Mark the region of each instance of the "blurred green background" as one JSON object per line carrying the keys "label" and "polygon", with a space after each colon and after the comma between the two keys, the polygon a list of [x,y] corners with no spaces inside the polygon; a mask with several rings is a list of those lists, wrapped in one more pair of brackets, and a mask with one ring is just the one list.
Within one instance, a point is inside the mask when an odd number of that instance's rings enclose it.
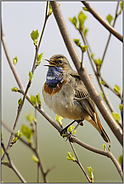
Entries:
{"label": "blurred green background", "polygon": [[[2,23],[8,49],[11,59],[17,56],[18,60],[16,67],[19,76],[22,82],[24,87],[26,87],[28,80],[28,74],[31,69],[33,62],[35,51],[33,43],[30,37],[30,33],[34,30],[38,29],[40,33],[43,26],[45,12],[46,2],[1,2],[2,14]],[[38,113],[37,114],[39,151],[43,165],[46,170],[53,167],[53,168],[48,174],[48,178],[49,182],[87,182],[86,178],[77,164],[66,159],[68,151],[72,153],[72,150],[69,143],[63,139],[44,117]],[[68,53],[53,15],[52,13],[48,21],[40,48],[39,53],[43,52],[44,54],[43,60],[41,64],[36,70],[31,87],[29,90],[29,95],[35,95],[41,92],[42,87],[46,77],[47,68],[42,65],[46,64],[44,58],[48,59],[55,54],[60,53],[66,56],[74,69],[74,66]],[[88,173],[87,167],[92,166],[94,173],[94,178],[95,182],[121,182],[121,179],[114,165],[111,160],[103,156],[91,152],[75,144],[74,145],[75,149],[84,168]],[[15,79],[10,69],[2,47],[1,46],[2,62],[2,119],[8,126],[12,128],[17,113],[18,99],[23,95],[11,92],[11,88],[17,86]],[[122,89],[122,43],[113,36],[112,37],[110,43],[102,68],[102,77],[113,87],[116,83]],[[37,176],[37,165],[32,159],[33,152],[22,143],[19,140],[10,150],[10,156],[16,166],[27,182],[36,182]],[[90,13],[84,12],[88,17],[85,23],[85,25],[89,30],[87,37],[93,52],[95,54],[95,58],[101,58],[109,35],[109,33],[98,21],[94,19]],[[78,128],[76,136],[84,142],[99,149],[103,149],[103,143],[105,143],[99,134],[94,128],[93,126],[86,121],[84,121],[84,127]],[[83,5],[81,2],[60,2],[63,15],[72,39],[77,38],[81,39],[79,34],[69,20],[69,17],[77,16],[82,9]],[[100,2],[90,2],[94,9],[105,19],[108,14],[111,14],[114,18],[117,2],[112,1],[110,2]],[[117,140],[104,120],[99,113],[100,119],[103,126],[111,140],[111,150],[117,160],[122,153],[122,149],[120,144]],[[20,181],[11,169],[4,166],[2,166],[1,174],[3,182],[20,182]],[[21,125],[24,124],[29,125],[25,117],[25,112],[30,113],[32,107],[26,100],[24,106],[24,107],[21,113],[16,130],[21,130]],[[108,90],[106,88],[106,91],[115,111],[119,113],[119,106],[120,100]],[[84,56],[84,64],[89,74],[94,74],[86,53]],[[115,25],[115,29],[122,34],[122,15],[120,15]],[[3,137],[3,141],[6,146],[10,135],[6,129],[2,127]],[[43,108],[55,121],[55,114],[48,109],[45,105],[41,94]],[[100,91],[94,75],[92,80],[98,91]],[[65,126],[71,121],[64,119],[63,122],[63,126]],[[80,50],[76,47],[77,52],[81,58]],[[40,181],[43,181],[42,175],[40,175]]]}

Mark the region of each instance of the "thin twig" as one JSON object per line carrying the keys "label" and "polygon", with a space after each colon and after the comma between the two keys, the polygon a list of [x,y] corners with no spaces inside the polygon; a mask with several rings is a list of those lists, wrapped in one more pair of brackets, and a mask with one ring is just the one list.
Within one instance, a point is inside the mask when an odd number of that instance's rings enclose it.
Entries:
{"label": "thin twig", "polygon": [[123,36],[119,33],[110,25],[97,13],[87,1],[81,1],[89,11],[102,25],[110,32],[118,39],[122,42],[123,42]]}
{"label": "thin twig", "polygon": [[72,142],[69,141],[69,142],[74,153],[76,158],[76,162],[79,166],[83,172],[90,184],[91,183],[92,183],[90,179],[82,165],[81,162],[80,162],[77,154]]}
{"label": "thin twig", "polygon": [[[105,48],[102,58],[101,62],[102,60],[102,63],[100,67],[100,70],[103,63],[104,57],[105,59],[106,51],[107,51],[110,40],[112,34],[110,33],[106,44]],[[117,5],[115,15],[114,21],[112,27],[114,27],[118,16],[118,12],[119,2],[118,0]]]}
{"label": "thin twig", "polygon": [[11,168],[15,173],[21,181],[21,182],[26,183],[27,183],[23,176],[21,174],[15,166],[11,159],[10,158],[9,154],[7,153],[5,148],[3,142],[1,142],[1,145],[6,155],[9,162],[9,163],[2,162],[0,163]]}
{"label": "thin twig", "polygon": [[109,152],[98,149],[86,144],[87,143],[85,143],[81,141],[75,137],[72,137],[72,141],[83,147],[88,150],[93,152],[107,157],[111,159],[115,166],[118,171],[119,175],[120,175],[122,180],[123,180],[123,173],[120,165],[114,156],[109,150]]}
{"label": "thin twig", "polygon": [[35,148],[30,144],[26,142],[23,138],[21,138],[10,128],[2,121],[1,121],[3,126],[12,134],[17,136],[15,137],[18,137],[18,139],[31,149],[35,154],[39,160],[39,164],[41,172],[43,176],[45,184],[47,182],[46,173],[48,171],[45,172],[43,167],[42,164],[38,151],[35,149],[37,148]]}
{"label": "thin twig", "polygon": [[[20,116],[24,103],[26,96],[31,84],[31,83],[30,79],[29,81],[26,88],[22,101],[22,102],[18,110],[16,118],[13,126],[13,129],[14,131],[17,125],[18,120]],[[39,49],[40,43],[37,48],[36,46],[36,51],[34,59],[34,61],[32,69],[32,73],[34,73],[35,67],[34,67],[36,62],[37,56],[37,54]],[[48,18],[46,19],[45,17],[44,25],[40,38],[40,42],[41,44],[41,40],[45,29],[46,22]],[[13,136],[11,133],[10,137],[9,142],[8,142],[6,150],[8,151],[10,147],[10,144],[13,138]],[[2,29],[2,41],[3,45],[6,45],[4,41],[5,41],[5,37],[3,41],[3,36],[4,34]],[[48,1],[46,7],[46,13],[47,11],[48,5]],[[5,154],[3,154],[2,159],[4,158]],[[8,62],[10,63],[11,61],[9,58]],[[4,47],[5,50],[7,47]],[[22,88],[22,85],[21,86]]]}

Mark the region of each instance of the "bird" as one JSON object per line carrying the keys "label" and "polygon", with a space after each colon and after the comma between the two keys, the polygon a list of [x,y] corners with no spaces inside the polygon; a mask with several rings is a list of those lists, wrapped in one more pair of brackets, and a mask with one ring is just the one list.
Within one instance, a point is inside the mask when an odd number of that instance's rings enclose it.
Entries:
{"label": "bird", "polygon": [[45,82],[42,89],[42,94],[45,102],[49,109],[53,111],[56,114],[63,117],[63,118],[67,118],[73,120],[74,120],[69,126],[74,122],[76,121],[78,124],[83,126],[83,121],[86,120],[93,125],[102,137],[103,138],[105,142],[109,143],[111,142],[107,134],[101,124],[100,121],[96,108],[95,104],[88,91],[86,87],[80,77],[77,71],[73,70],[68,60],[64,55],[60,54],[55,54],[49,59],[45,59],[48,63],[48,64],[44,66],[48,66],[48,69]]}

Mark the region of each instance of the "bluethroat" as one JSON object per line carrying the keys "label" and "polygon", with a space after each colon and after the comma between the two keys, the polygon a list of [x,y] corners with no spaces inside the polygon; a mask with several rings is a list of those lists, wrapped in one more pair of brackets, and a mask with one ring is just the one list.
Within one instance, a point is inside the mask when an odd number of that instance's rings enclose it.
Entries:
{"label": "bluethroat", "polygon": [[[95,104],[87,90],[78,73],[72,69],[69,63],[69,62],[65,56],[60,54],[56,54],[58,55],[54,55],[49,59],[51,60],[46,60],[50,63],[49,64],[45,66],[49,66],[46,78],[46,82],[44,84],[42,91],[43,97],[46,104],[49,108],[53,110],[56,114],[61,116],[64,118],[72,119],[74,120],[71,124],[76,120],[78,124],[83,125],[83,120],[87,120],[89,122],[95,127],[102,137],[107,143],[110,143],[110,140],[108,136],[102,126],[99,119],[96,109]],[[70,124],[66,127],[70,126]]]}

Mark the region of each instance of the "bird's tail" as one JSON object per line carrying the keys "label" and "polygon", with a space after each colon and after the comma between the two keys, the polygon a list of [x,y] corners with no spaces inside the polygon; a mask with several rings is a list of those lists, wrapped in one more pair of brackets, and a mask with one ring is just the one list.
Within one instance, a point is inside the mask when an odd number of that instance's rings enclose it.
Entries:
{"label": "bird's tail", "polygon": [[98,131],[102,137],[107,143],[111,143],[111,142],[107,134],[103,128],[100,122],[97,112],[96,113],[96,121],[98,122],[93,121],[92,119],[88,119],[88,120]]}

